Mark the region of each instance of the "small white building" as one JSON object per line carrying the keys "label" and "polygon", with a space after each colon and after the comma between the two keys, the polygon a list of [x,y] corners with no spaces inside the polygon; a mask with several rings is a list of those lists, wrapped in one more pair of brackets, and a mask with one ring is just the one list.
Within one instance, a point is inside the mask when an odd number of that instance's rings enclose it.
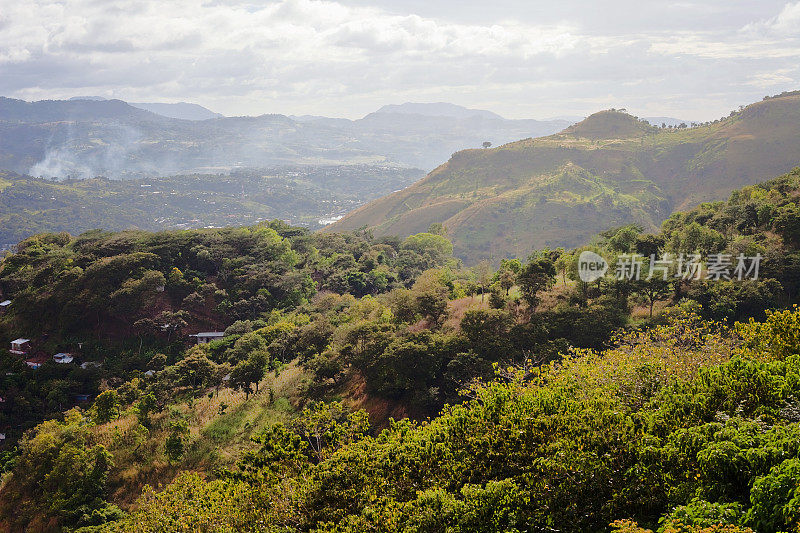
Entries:
{"label": "small white building", "polygon": [[10,300],[5,300],[1,302],[0,303],[0,313],[5,312],[11,304],[13,302]]}
{"label": "small white building", "polygon": [[195,338],[197,344],[205,344],[215,340],[221,339],[225,336],[224,332],[200,332],[189,336]]}
{"label": "small white building", "polygon": [[73,362],[74,358],[71,353],[58,353],[53,356],[53,359],[56,363],[65,364]]}
{"label": "small white building", "polygon": [[30,339],[23,338],[19,338],[11,342],[11,347],[9,351],[14,354],[19,355],[26,355],[30,347]]}

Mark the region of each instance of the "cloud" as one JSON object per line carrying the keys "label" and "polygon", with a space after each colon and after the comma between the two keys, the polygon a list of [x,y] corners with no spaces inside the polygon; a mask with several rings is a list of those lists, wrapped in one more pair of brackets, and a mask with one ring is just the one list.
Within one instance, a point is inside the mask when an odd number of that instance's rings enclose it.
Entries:
{"label": "cloud", "polygon": [[787,3],[778,15],[768,19],[752,23],[745,26],[744,31],[753,33],[780,36],[789,36],[800,37],[800,1],[791,3]]}
{"label": "cloud", "polygon": [[[395,2],[286,0],[263,3],[187,0],[129,2],[125,0],[32,0],[25,2],[6,2],[0,18],[0,94],[29,99],[94,94],[137,101],[193,100],[230,115],[270,112],[358,116],[382,104],[406,100],[447,100],[471,106],[489,106],[509,117],[588,113],[591,105],[650,106],[641,113],[668,111],[655,107],[658,101],[683,102],[685,112],[717,112],[747,101],[758,89],[786,89],[800,81],[792,67],[800,54],[797,31],[800,3],[777,4],[772,0],[747,0],[737,7],[726,1],[686,2],[668,9],[659,2],[620,0],[602,11],[592,2],[572,2],[570,8],[542,10],[500,0],[495,9],[485,5],[486,17],[476,16],[474,6],[463,9],[471,16],[459,17],[460,2],[447,0],[405,11]],[[708,110],[708,93],[727,95],[719,110]],[[691,99],[687,91],[697,89],[704,97]],[[703,29],[692,28],[694,16]]]}

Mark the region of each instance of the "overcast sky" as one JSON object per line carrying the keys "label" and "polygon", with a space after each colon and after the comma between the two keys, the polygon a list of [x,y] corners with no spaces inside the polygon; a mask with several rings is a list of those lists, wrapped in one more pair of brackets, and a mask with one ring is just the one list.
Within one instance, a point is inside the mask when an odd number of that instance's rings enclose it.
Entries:
{"label": "overcast sky", "polygon": [[498,0],[475,2],[462,0],[330,1],[294,0],[271,2],[220,0],[66,0],[59,2],[28,0],[0,0],[0,95],[33,100],[93,94],[133,101],[195,102],[227,115],[274,113],[359,117],[388,103],[445,101],[494,111],[510,118],[545,118],[561,115],[581,115],[609,107],[623,107],[640,116],[666,115],[702,121],[727,114],[733,108],[785,90],[800,89],[800,0],[714,0],[674,2],[642,0],[592,0],[578,1]]}

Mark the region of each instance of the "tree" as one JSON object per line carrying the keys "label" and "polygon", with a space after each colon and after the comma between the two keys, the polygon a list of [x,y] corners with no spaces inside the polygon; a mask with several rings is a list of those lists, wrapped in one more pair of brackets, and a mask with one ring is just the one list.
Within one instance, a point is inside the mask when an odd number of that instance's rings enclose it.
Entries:
{"label": "tree", "polygon": [[510,290],[514,285],[516,281],[516,276],[515,272],[509,269],[503,268],[498,272],[498,281],[500,288],[504,291],[506,296],[508,296]]}
{"label": "tree", "polygon": [[446,230],[442,223],[431,223],[428,229],[428,233],[435,235],[445,236]]}
{"label": "tree", "polygon": [[214,388],[214,392],[218,393],[220,388],[224,385],[225,379],[231,372],[231,367],[227,362],[214,366],[211,373],[206,382],[206,386]]}
{"label": "tree", "polygon": [[490,285],[489,306],[494,309],[501,309],[505,307],[506,303],[506,297],[503,292],[503,288],[499,282],[496,282]]}
{"label": "tree", "polygon": [[340,402],[313,402],[310,407],[305,408],[293,424],[293,428],[308,444],[315,454],[317,462],[321,461],[327,456],[340,447],[356,441],[366,435],[369,428],[368,415],[366,411],[362,410],[351,412]]}
{"label": "tree", "polygon": [[181,384],[194,388],[206,383],[213,374],[215,365],[206,355],[201,346],[195,346],[190,350],[186,356],[175,365],[175,369]]}
{"label": "tree", "polygon": [[488,141],[484,141],[482,144],[482,146],[485,150],[486,149],[492,146],[492,143]]}
{"label": "tree", "polygon": [[616,228],[602,233],[601,235],[607,238],[608,247],[613,251],[619,253],[627,253],[631,252],[642,230],[641,226],[635,225],[628,225],[620,228]]}
{"label": "tree", "polygon": [[562,280],[563,285],[566,286],[567,282],[567,275],[571,267],[572,263],[574,263],[576,259],[574,255],[570,253],[566,252],[561,254],[555,262],[554,266],[557,272],[561,274]]}
{"label": "tree", "polygon": [[524,265],[517,278],[517,282],[523,297],[531,309],[534,309],[538,303],[538,293],[553,285],[556,273],[554,263],[547,257],[533,258]]}
{"label": "tree", "polygon": [[638,236],[634,246],[637,253],[645,257],[657,256],[663,248],[665,244],[664,237],[660,235],[648,234],[644,234]]}
{"label": "tree", "polygon": [[150,426],[150,414],[157,409],[157,403],[155,395],[151,392],[149,392],[142,396],[136,404],[136,412],[139,423],[143,426],[149,428]]}
{"label": "tree", "polygon": [[499,310],[472,309],[465,312],[460,324],[461,330],[467,338],[472,349],[484,358],[496,360],[504,355],[508,350],[511,344],[509,333],[514,321],[507,311]]}
{"label": "tree", "polygon": [[484,295],[491,278],[492,269],[490,263],[484,259],[476,265],[473,269],[477,282],[481,289],[481,302],[484,302]]}
{"label": "tree", "polygon": [[94,402],[95,418],[98,423],[105,423],[110,421],[113,417],[115,418],[119,416],[119,407],[120,405],[118,392],[114,389],[105,391],[98,395]]}
{"label": "tree", "polygon": [[655,276],[649,279],[638,280],[635,285],[635,291],[643,300],[649,304],[649,317],[653,317],[653,310],[655,302],[663,299],[670,295],[672,291],[672,284],[670,280],[664,280],[663,277]]}
{"label": "tree", "polygon": [[28,530],[35,516],[40,525],[50,522],[48,530],[59,524],[69,526],[83,525],[81,521],[83,516],[109,509],[105,499],[108,474],[113,465],[113,456],[105,447],[97,443],[95,436],[80,410],[74,409],[67,412],[63,422],[52,420],[40,424],[20,441],[19,450],[12,472],[13,483],[4,483],[0,512],[6,522],[13,524],[12,531]]}
{"label": "tree", "polygon": [[231,364],[235,365],[242,361],[246,360],[252,353],[267,353],[267,343],[263,336],[257,333],[253,332],[241,336],[234,344],[232,348],[228,349],[225,354],[228,360]]}
{"label": "tree", "polygon": [[160,329],[160,330],[168,333],[168,342],[170,342],[174,333],[179,331],[188,325],[186,319],[189,318],[189,314],[183,310],[173,312],[169,311],[162,311],[156,319],[155,323]]}
{"label": "tree", "polygon": [[797,204],[791,203],[780,208],[777,213],[773,221],[773,226],[787,244],[797,246],[800,242],[800,209]]}
{"label": "tree", "polygon": [[449,290],[442,280],[442,271],[433,269],[427,271],[420,276],[415,283],[411,291],[414,296],[417,310],[424,317],[428,317],[432,319],[434,323],[438,323],[442,317],[446,314]]}
{"label": "tree", "polygon": [[231,372],[230,377],[230,381],[231,387],[237,390],[243,390],[246,394],[246,399],[249,399],[249,395],[252,391],[252,385],[256,384],[256,393],[258,390],[258,385],[265,375],[265,367],[267,363],[267,359],[265,354],[260,352],[255,352],[247,359],[238,363]]}
{"label": "tree", "polygon": [[165,441],[165,446],[164,448],[165,454],[170,462],[175,463],[182,457],[185,451],[185,439],[189,433],[188,425],[182,420],[172,421],[170,428],[170,432]]}
{"label": "tree", "polygon": [[402,245],[402,248],[414,251],[421,255],[429,253],[438,260],[451,255],[453,251],[453,245],[449,240],[440,234],[424,233],[419,233],[406,238]]}

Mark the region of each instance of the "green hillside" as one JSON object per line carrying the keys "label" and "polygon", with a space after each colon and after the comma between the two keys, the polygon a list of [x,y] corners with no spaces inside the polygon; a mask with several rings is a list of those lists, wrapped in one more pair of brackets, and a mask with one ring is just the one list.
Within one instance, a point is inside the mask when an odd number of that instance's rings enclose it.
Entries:
{"label": "green hillside", "polygon": [[[800,405],[800,171],[735,191],[729,199],[673,214],[654,235],[629,225],[595,236],[594,245],[574,250],[540,250],[525,259],[504,261],[495,273],[486,263],[467,270],[451,257],[452,246],[435,228],[405,239],[377,238],[367,232],[348,234],[311,233],[276,221],[251,227],[160,232],[41,234],[25,240],[0,262],[0,291],[12,303],[0,317],[1,344],[24,335],[31,340],[29,355],[0,351],[0,425],[7,439],[0,446],[0,531],[35,533],[120,531],[487,532],[738,533],[796,531],[800,520]],[[598,280],[583,284],[576,269],[579,253],[589,249],[607,258],[634,253],[646,258],[703,254],[702,273],[711,272],[711,255],[761,257],[759,276],[689,277],[676,263],[664,277],[617,278],[613,268]],[[189,333],[219,331],[223,338],[194,346]],[[56,363],[50,354],[68,351],[76,363]],[[39,369],[25,363],[44,354]]]}
{"label": "green hillside", "polygon": [[450,160],[410,187],[359,208],[331,227],[331,232],[369,226],[379,235],[406,235],[423,231],[432,223],[444,223],[453,242],[456,255],[473,264],[483,259],[523,256],[535,248],[582,245],[599,231],[615,226],[634,222],[653,230],[675,210],[689,208],[702,202],[725,198],[732,190],[792,170],[800,160],[800,91],[772,97],[746,107],[723,119],[690,128],[657,128],[621,111],[601,111],[560,133],[546,137],[522,140],[492,149],[478,149],[456,152]]}

